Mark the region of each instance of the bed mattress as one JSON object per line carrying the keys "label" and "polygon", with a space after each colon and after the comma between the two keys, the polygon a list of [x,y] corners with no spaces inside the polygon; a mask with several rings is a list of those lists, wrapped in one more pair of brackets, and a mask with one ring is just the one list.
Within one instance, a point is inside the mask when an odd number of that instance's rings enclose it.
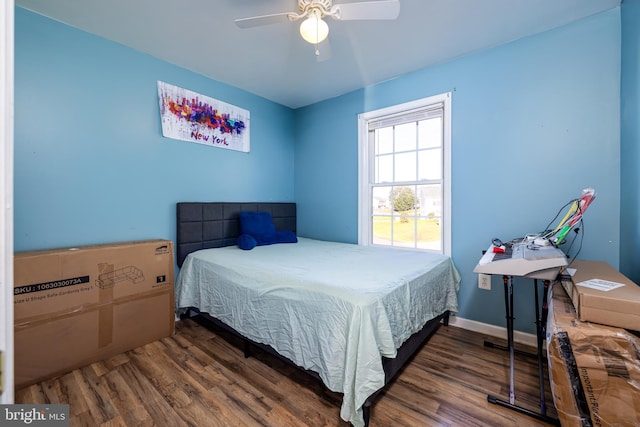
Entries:
{"label": "bed mattress", "polygon": [[194,307],[220,320],[251,340],[268,345],[301,367],[316,372],[330,390],[344,394],[340,417],[356,426],[363,425],[362,406],[367,397],[385,385],[385,379],[381,357],[393,358],[404,341],[424,326],[426,322],[447,311],[457,312],[457,295],[460,277],[449,256],[417,251],[363,246],[298,238],[298,243],[260,246],[246,252],[235,246],[197,251],[188,255],[180,271],[176,285],[176,305],[179,312]]}

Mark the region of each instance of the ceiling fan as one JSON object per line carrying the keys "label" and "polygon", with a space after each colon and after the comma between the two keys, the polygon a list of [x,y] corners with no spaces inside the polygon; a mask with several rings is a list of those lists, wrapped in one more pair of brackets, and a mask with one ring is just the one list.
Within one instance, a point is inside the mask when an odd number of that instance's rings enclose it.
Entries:
{"label": "ceiling fan", "polygon": [[331,0],[298,0],[298,12],[286,12],[238,19],[234,21],[239,28],[247,28],[290,21],[291,22],[304,19],[300,26],[300,32],[303,39],[316,46],[316,56],[319,55],[317,45],[327,38],[329,31],[328,24],[322,19],[329,16],[336,20],[393,20],[399,16],[400,6],[400,0],[381,0],[333,4]]}

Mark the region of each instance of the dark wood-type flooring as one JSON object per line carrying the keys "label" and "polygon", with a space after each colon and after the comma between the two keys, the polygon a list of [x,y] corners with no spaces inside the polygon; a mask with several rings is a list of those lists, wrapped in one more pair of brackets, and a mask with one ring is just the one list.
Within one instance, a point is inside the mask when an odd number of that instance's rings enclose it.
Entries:
{"label": "dark wood-type flooring", "polygon": [[[222,331],[212,332],[190,319],[177,322],[175,335],[52,379],[16,391],[15,403],[70,403],[71,426],[299,426],[350,426],[339,418],[341,395],[329,391],[317,380],[269,355],[259,351],[251,358],[243,358],[242,344]],[[486,402],[488,392],[508,400],[509,385],[508,352],[483,346],[486,336],[452,326],[442,326],[373,405],[370,427],[407,426],[548,426],[532,417]],[[516,403],[536,411],[539,403],[536,358],[516,355]],[[548,415],[556,417],[547,382]],[[494,342],[504,344],[500,339],[488,338]],[[534,349],[517,347],[529,351]]]}

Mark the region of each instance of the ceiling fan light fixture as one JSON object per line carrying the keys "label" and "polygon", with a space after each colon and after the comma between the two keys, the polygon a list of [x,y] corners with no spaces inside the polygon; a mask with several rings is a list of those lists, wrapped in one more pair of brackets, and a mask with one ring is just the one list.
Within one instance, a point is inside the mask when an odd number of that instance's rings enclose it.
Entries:
{"label": "ceiling fan light fixture", "polygon": [[327,23],[323,20],[318,12],[314,11],[300,24],[300,34],[304,40],[312,44],[318,44],[327,38],[329,30]]}

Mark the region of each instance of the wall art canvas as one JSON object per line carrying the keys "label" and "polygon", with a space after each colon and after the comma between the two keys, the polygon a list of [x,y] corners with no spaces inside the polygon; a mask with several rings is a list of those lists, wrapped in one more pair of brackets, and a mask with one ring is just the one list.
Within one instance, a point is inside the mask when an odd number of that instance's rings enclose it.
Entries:
{"label": "wall art canvas", "polygon": [[250,115],[249,111],[197,93],[189,90],[158,81],[158,90],[163,136],[169,138],[192,142],[222,148],[246,152],[250,152]]}

